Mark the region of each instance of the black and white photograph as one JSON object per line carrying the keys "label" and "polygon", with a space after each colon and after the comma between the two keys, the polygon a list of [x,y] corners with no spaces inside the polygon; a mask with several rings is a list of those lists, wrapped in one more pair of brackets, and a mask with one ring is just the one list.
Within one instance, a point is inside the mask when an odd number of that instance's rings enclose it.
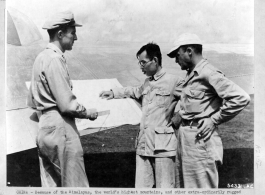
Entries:
{"label": "black and white photograph", "polygon": [[79,189],[126,189],[151,190],[150,194],[156,194],[155,189],[168,189],[161,194],[170,194],[170,190],[203,189],[211,189],[213,193],[231,189],[241,194],[254,194],[256,180],[255,175],[263,165],[263,146],[254,141],[254,122],[254,104],[256,108],[256,82],[254,44],[254,0],[186,0],[80,0],[76,1],[66,0],[7,0],[5,7],[5,84],[6,182],[6,188],[26,188],[51,189],[56,187]]}

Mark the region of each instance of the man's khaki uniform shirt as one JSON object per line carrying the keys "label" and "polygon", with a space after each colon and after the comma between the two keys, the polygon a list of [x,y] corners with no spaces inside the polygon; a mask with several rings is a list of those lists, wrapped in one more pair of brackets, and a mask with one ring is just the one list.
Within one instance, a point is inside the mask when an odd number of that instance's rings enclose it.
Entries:
{"label": "man's khaki uniform shirt", "polygon": [[182,80],[173,75],[168,74],[162,69],[157,73],[155,74],[152,80],[148,78],[145,81],[141,86],[136,87],[132,87],[116,88],[112,89],[114,94],[114,98],[122,98],[129,97],[134,99],[141,100],[142,104],[142,116],[140,126],[140,130],[136,139],[136,152],[138,155],[154,157],[167,157],[176,155],[176,149],[177,145],[176,138],[173,127],[166,127],[166,126],[171,118],[170,117],[175,108],[176,102],[180,96],[181,90],[179,87],[181,84]]}
{"label": "man's khaki uniform shirt", "polygon": [[77,102],[76,97],[72,92],[72,82],[71,82],[65,58],[62,52],[55,44],[49,43],[44,51],[39,54],[36,59],[33,66],[32,77],[30,89],[27,101],[27,105],[40,111],[46,110],[53,107],[58,107],[59,111],[75,118],[88,118],[86,108]]}
{"label": "man's khaki uniform shirt", "polygon": [[183,92],[181,97],[180,110],[179,112],[182,118],[187,120],[204,118],[207,117],[211,117],[212,121],[217,125],[227,121],[231,119],[235,116],[249,104],[250,98],[248,94],[242,89],[237,85],[225,77],[225,75],[219,70],[213,67],[205,58],[198,63],[190,74],[187,74],[185,80],[183,84]]}

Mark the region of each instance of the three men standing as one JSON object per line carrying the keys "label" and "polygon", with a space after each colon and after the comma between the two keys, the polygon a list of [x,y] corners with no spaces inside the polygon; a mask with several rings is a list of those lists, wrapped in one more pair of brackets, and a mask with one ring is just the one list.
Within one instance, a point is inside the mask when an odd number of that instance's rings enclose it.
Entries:
{"label": "three men standing", "polygon": [[248,94],[233,82],[226,78],[222,72],[211,65],[202,55],[202,43],[198,36],[194,34],[185,33],[179,36],[175,43],[175,45],[167,55],[171,58],[175,58],[176,63],[180,65],[182,70],[186,70],[187,74],[184,82],[182,86],[182,92],[180,100],[180,106],[179,115],[183,119],[178,132],[177,139],[178,147],[176,161],[176,187],[191,188],[217,188],[219,179],[217,167],[218,163],[222,163],[223,153],[223,148],[221,140],[217,132],[218,125],[227,121],[234,117],[248,105],[250,98]]}
{"label": "three men standing", "polygon": [[[187,71],[185,81],[167,73],[162,67],[162,58],[159,46],[153,43],[145,44],[136,54],[141,70],[147,77],[142,85],[135,87],[114,88],[110,91],[101,92],[100,96],[107,99],[128,97],[142,101],[142,116],[139,130],[136,141],[136,168],[135,187],[154,187],[167,188],[174,187],[197,188],[218,188],[218,172],[217,167],[218,163],[222,163],[223,149],[221,140],[217,132],[218,125],[231,119],[244,109],[250,101],[248,94],[235,84],[224,76],[222,72],[211,65],[202,55],[202,42],[196,35],[187,33],[180,36],[176,42],[174,48],[167,54],[171,58],[175,58],[181,69]],[[33,67],[30,91],[27,104],[41,112],[39,120],[39,131],[37,137],[37,142],[40,164],[42,187],[85,187],[89,186],[84,166],[83,153],[78,131],[75,124],[75,118],[86,118],[92,120],[97,118],[96,109],[87,110],[84,106],[78,103],[75,96],[72,92],[72,86],[65,58],[63,53],[67,50],[71,50],[74,43],[77,39],[75,27],[81,26],[75,22],[73,14],[69,12],[62,12],[55,15],[44,24],[43,29],[47,29],[50,37],[50,42],[45,50],[39,54],[34,63]],[[177,137],[171,124],[172,115],[176,105],[180,99],[180,109],[178,113],[182,120]]]}
{"label": "three men standing", "polygon": [[76,24],[72,12],[67,11],[55,14],[44,24],[43,29],[47,29],[50,38],[50,42],[47,46],[45,50],[38,55],[34,63],[32,73],[31,85],[27,102],[28,106],[40,111],[39,124],[39,130],[37,136],[37,145],[39,157],[42,187],[88,187],[89,185],[84,166],[83,151],[79,137],[79,133],[75,124],[75,118],[84,118],[94,120],[97,118],[97,114],[96,109],[92,109],[88,110],[83,106],[77,102],[76,97],[72,92],[72,85],[69,74],[65,57],[63,53],[67,50],[71,50],[74,43],[77,39],[75,27],[79,27],[82,25]]}

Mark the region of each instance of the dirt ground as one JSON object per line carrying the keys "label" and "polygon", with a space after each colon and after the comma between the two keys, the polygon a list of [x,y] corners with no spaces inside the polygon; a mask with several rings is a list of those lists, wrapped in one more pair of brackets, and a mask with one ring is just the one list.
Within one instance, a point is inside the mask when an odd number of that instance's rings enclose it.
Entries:
{"label": "dirt ground", "polygon": [[[99,132],[81,137],[81,141],[84,149],[84,157],[87,174],[91,187],[134,187],[135,173],[135,151],[134,144],[139,125],[125,125],[111,130]],[[246,107],[244,111],[237,116],[231,121],[224,124],[219,127],[219,133],[222,139],[224,147],[224,153],[223,164],[219,168],[220,188],[226,188],[232,184],[254,184],[254,98],[252,94],[252,102]],[[29,150],[13,154],[7,156],[7,186],[27,186],[40,187],[41,185],[39,174],[38,158],[36,149]]]}

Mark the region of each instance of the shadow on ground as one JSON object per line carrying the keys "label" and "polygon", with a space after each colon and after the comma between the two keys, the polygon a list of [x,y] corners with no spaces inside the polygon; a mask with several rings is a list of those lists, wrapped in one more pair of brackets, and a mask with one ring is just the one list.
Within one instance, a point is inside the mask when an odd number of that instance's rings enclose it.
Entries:
{"label": "shadow on ground", "polygon": [[[134,188],[135,172],[135,152],[127,152],[125,153],[107,153],[85,154],[84,158],[86,167],[86,171],[88,176],[91,187],[128,187]],[[254,167],[253,163],[254,155],[254,150],[249,148],[242,148],[238,149],[224,149],[224,164],[219,168],[220,178],[220,188],[227,188],[228,184],[241,184],[254,183]],[[7,156],[7,186],[25,186],[40,187],[41,185],[39,167],[39,163],[36,149],[29,150]]]}

